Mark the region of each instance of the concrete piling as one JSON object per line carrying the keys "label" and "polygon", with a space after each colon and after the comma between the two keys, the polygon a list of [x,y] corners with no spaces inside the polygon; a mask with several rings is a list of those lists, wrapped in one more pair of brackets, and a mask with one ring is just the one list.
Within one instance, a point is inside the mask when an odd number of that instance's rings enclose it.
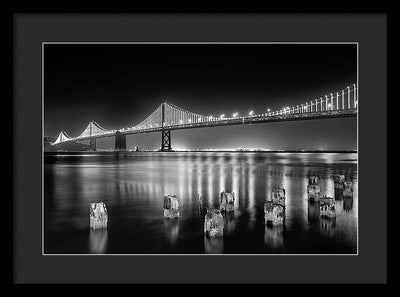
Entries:
{"label": "concrete piling", "polygon": [[348,181],[344,182],[344,184],[343,197],[348,198],[353,197],[353,183],[351,181]]}
{"label": "concrete piling", "polygon": [[164,213],[164,217],[167,218],[171,219],[178,218],[180,214],[179,211],[179,203],[177,198],[176,195],[168,195],[164,197],[164,208],[163,206]]}
{"label": "concrete piling", "polygon": [[282,225],[284,223],[285,211],[285,207],[280,204],[275,203],[272,201],[268,201],[264,203],[264,214],[265,224],[269,227]]}
{"label": "concrete piling", "polygon": [[331,197],[323,196],[325,197],[320,198],[320,215],[322,218],[326,218],[330,219],[331,218],[335,218],[336,216],[335,203],[335,199]]}
{"label": "concrete piling", "polygon": [[338,175],[334,175],[334,187],[335,191],[337,189],[342,190],[344,189],[345,175],[336,174]]}
{"label": "concrete piling", "polygon": [[211,237],[216,237],[223,236],[224,225],[224,221],[223,217],[221,213],[218,209],[207,209],[207,212],[205,216],[204,225],[204,232],[206,236]]}
{"label": "concrete piling", "polygon": [[283,207],[285,207],[285,196],[286,192],[284,188],[277,187],[272,190],[271,199],[274,204],[278,204],[282,206]]}
{"label": "concrete piling", "polygon": [[107,209],[105,204],[101,201],[102,202],[95,203],[91,203],[89,208],[90,216],[90,228],[93,229],[107,228],[108,218],[108,214]]}
{"label": "concrete piling", "polygon": [[317,176],[311,176],[309,179],[307,187],[307,192],[309,201],[312,202],[319,201],[320,196],[320,192],[319,177]]}
{"label": "concrete piling", "polygon": [[284,188],[276,187],[271,191],[271,199],[267,200],[264,204],[264,214],[265,224],[269,227],[282,225],[284,223],[285,213],[285,206],[286,192]]}
{"label": "concrete piling", "polygon": [[234,211],[235,193],[231,191],[223,191],[225,192],[221,192],[220,199],[220,211],[225,211],[227,212]]}

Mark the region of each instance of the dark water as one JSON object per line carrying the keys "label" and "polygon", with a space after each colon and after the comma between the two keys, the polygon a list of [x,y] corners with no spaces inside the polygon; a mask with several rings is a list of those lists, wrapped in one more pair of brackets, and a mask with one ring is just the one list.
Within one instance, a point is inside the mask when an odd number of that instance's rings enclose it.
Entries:
{"label": "dark water", "polygon": [[[299,254],[316,254],[357,253],[357,223],[358,207],[357,154],[353,153],[190,153],[133,153],[90,153],[45,155],[45,180],[44,253],[49,254],[77,254],[97,253],[120,254],[167,254],[171,253],[190,254],[216,253],[235,254],[276,254],[280,253]],[[204,207],[218,207],[220,191],[232,189],[236,194],[236,211],[224,216],[225,226],[223,238],[211,240],[203,236]],[[316,206],[307,202],[307,184],[309,175],[318,175],[321,179],[321,193],[336,198],[336,220],[320,220]],[[286,188],[286,215],[284,227],[265,227],[263,202],[275,185]],[[108,209],[109,217],[107,229],[93,231],[89,229],[89,203],[104,201]],[[163,197],[168,194],[176,194],[179,200],[181,215],[178,220],[163,219]],[[333,174],[345,174],[354,184],[354,199],[344,198],[334,190]],[[197,194],[201,195],[203,203],[198,203]]]}

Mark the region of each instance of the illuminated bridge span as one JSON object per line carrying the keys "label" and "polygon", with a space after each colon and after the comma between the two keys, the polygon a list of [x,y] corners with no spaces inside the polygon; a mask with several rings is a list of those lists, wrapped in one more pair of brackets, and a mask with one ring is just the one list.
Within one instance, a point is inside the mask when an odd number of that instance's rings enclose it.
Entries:
{"label": "illuminated bridge span", "polygon": [[146,118],[138,124],[132,127],[123,128],[116,130],[108,130],[104,128],[95,121],[91,121],[83,132],[78,137],[70,137],[65,131],[61,131],[56,140],[52,145],[61,145],[66,143],[89,140],[91,149],[96,150],[96,138],[115,137],[115,150],[126,150],[126,135],[144,133],[161,132],[161,147],[160,151],[171,151],[171,130],[200,128],[233,125],[242,125],[284,121],[290,121],[352,117],[357,116],[358,94],[358,88],[355,83],[352,86],[335,93],[331,93],[320,98],[305,102],[299,105],[285,107],[279,110],[268,110],[260,114],[254,114],[252,110],[247,116],[240,116],[237,112],[228,117],[224,114],[217,117],[209,115],[209,116],[199,114],[185,110],[169,102],[164,102]]}

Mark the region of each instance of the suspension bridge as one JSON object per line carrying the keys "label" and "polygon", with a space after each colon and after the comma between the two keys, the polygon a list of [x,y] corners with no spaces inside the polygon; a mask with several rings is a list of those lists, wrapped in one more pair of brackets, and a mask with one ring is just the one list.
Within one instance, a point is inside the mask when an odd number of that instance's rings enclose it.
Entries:
{"label": "suspension bridge", "polygon": [[274,122],[325,119],[351,117],[357,117],[358,95],[358,87],[356,83],[337,92],[293,106],[288,106],[281,109],[272,111],[268,110],[260,114],[256,114],[252,111],[245,116],[240,116],[237,112],[228,117],[224,114],[217,117],[210,115],[208,116],[195,113],[179,107],[169,102],[163,102],[146,118],[138,124],[134,126],[113,130],[107,130],[95,121],[93,119],[78,137],[70,137],[65,131],[61,131],[55,141],[52,145],[57,146],[72,142],[89,141],[91,150],[96,150],[96,139],[100,138],[115,137],[115,151],[126,151],[126,136],[134,134],[161,132],[161,146],[160,151],[171,151],[171,131],[174,130],[226,126],[231,125],[244,125]]}

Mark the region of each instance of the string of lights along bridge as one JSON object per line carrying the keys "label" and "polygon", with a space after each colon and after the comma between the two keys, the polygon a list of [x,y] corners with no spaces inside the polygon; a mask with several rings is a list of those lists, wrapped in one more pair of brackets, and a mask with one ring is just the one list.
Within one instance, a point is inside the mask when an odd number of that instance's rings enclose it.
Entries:
{"label": "string of lights along bridge", "polygon": [[230,114],[222,114],[218,116],[208,115],[202,115],[186,110],[166,101],[162,103],[146,118],[137,125],[116,130],[108,130],[104,128],[93,119],[78,137],[70,137],[65,131],[61,131],[53,145],[61,146],[63,144],[72,142],[85,141],[89,140],[91,149],[96,151],[96,139],[110,137],[115,137],[115,151],[126,150],[126,135],[144,133],[148,133],[161,132],[161,146],[160,151],[171,151],[171,130],[200,128],[233,125],[242,125],[272,122],[337,118],[352,117],[357,116],[358,96],[358,84],[354,84],[334,93],[296,105],[284,107],[278,110],[273,110],[267,109],[263,113],[257,114],[252,110],[245,115],[241,115],[237,112]]}

